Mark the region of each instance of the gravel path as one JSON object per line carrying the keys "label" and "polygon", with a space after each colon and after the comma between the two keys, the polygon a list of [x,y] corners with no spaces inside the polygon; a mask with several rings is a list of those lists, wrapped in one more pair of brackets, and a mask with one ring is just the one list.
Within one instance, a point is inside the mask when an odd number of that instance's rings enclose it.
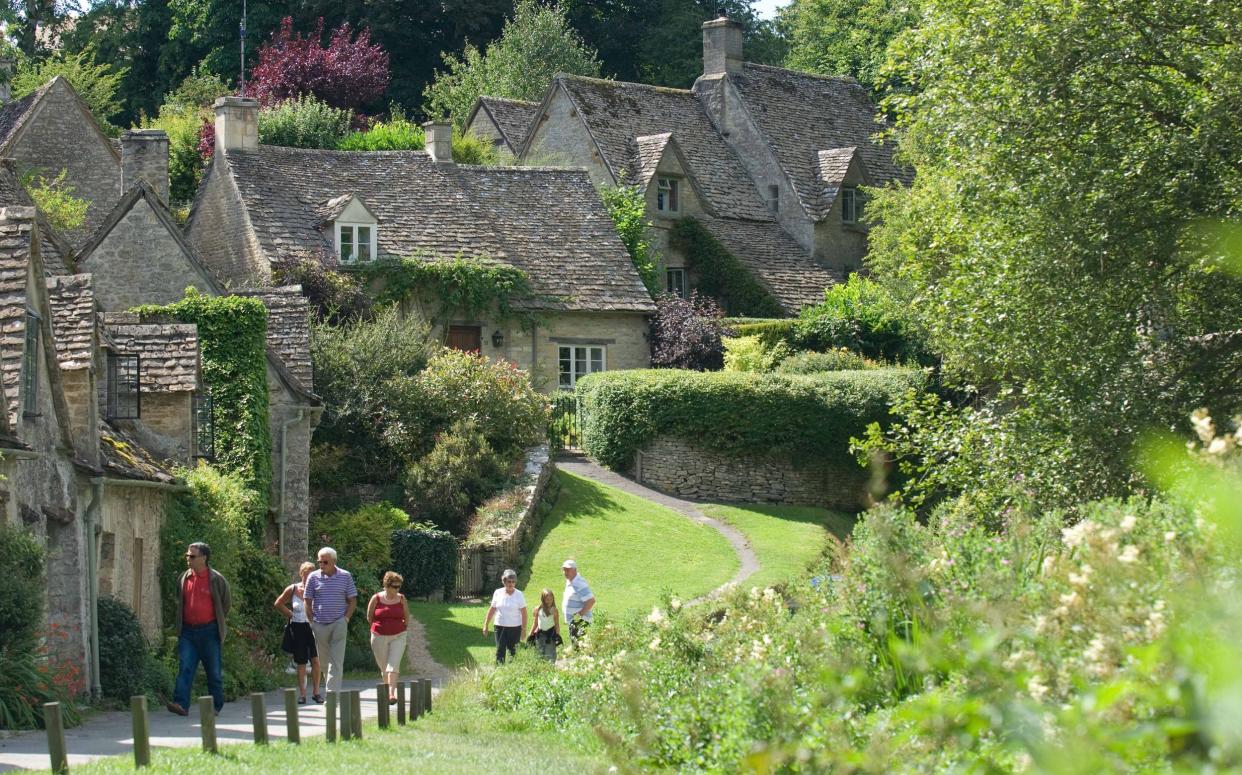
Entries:
{"label": "gravel path", "polygon": [[732,526],[703,514],[695,502],[682,499],[651,489],[620,474],[599,465],[584,456],[566,455],[557,459],[556,464],[559,469],[623,491],[668,508],[694,521],[712,528],[727,539],[738,556],[741,564],[739,569],[730,581],[693,602],[698,602],[716,597],[744,581],[760,569],[758,560],[749,542],[743,534]]}

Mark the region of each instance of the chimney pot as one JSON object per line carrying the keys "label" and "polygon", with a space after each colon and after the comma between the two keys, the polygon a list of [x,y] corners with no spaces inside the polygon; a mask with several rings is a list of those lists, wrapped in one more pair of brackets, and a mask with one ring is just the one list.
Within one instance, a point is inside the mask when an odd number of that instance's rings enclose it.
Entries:
{"label": "chimney pot", "polygon": [[722,17],[702,23],[704,76],[708,76],[741,72],[743,60],[743,27],[740,23],[722,16]]}
{"label": "chimney pot", "polygon": [[447,122],[427,121],[423,125],[425,136],[425,149],[435,164],[452,164],[452,125]]}
{"label": "chimney pot", "polygon": [[160,129],[132,129],[123,133],[121,139],[122,158],[121,179],[122,192],[127,192],[137,184],[140,179],[144,179],[166,204],[169,200],[169,142],[166,132]]}
{"label": "chimney pot", "polygon": [[215,151],[230,150],[256,150],[259,144],[258,127],[259,102],[255,98],[236,96],[225,96],[217,99],[214,104],[215,118]]}

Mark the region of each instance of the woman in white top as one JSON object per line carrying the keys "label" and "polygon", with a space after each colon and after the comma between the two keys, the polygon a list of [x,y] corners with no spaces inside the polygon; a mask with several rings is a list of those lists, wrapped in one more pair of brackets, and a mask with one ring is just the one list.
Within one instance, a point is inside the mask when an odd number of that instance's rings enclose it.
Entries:
{"label": "woman in white top", "polygon": [[301,582],[289,585],[274,602],[274,606],[287,620],[281,649],[291,654],[296,665],[299,693],[299,704],[306,704],[307,699],[306,674],[307,662],[312,666],[312,693],[314,701],[321,703],[325,700],[319,692],[320,678],[320,664],[312,630],[307,618],[304,597],[305,583],[308,576],[317,566],[305,561],[300,568]]}
{"label": "woman in white top", "polygon": [[526,603],[522,592],[516,589],[516,572],[507,568],[502,575],[502,588],[495,590],[483,626],[483,635],[488,635],[493,618],[495,617],[496,664],[504,664],[506,652],[511,656],[516,655],[516,647],[527,627],[527,612]]}
{"label": "woman in white top", "polygon": [[556,605],[554,595],[549,589],[544,588],[540,596],[540,604],[536,611],[535,621],[527,638],[528,642],[533,642],[538,649],[541,656],[555,664],[557,648],[563,641],[560,632],[559,612]]}

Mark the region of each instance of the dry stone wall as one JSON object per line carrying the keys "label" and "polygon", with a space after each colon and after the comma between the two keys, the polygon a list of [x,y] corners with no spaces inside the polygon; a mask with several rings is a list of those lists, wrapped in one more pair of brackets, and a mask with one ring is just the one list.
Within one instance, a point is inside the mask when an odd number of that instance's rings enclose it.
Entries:
{"label": "dry stone wall", "polygon": [[818,506],[853,511],[863,508],[867,480],[866,473],[850,460],[796,462],[787,456],[735,456],[712,451],[678,438],[661,435],[636,456],[634,475],[639,482],[655,489],[689,499],[749,503],[775,503]]}

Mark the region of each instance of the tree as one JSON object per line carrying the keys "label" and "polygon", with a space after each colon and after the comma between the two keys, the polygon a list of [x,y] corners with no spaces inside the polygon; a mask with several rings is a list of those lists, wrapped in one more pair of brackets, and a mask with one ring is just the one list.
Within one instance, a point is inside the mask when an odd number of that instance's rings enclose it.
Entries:
{"label": "tree", "polygon": [[[913,92],[893,97],[902,156],[917,169],[912,187],[882,190],[874,197],[871,268],[917,315],[943,361],[947,381],[980,391],[978,422],[938,436],[951,449],[965,434],[984,439],[997,427],[1009,434],[1011,473],[1033,492],[1059,487],[1081,499],[1124,490],[1132,480],[1130,457],[1140,434],[1155,427],[1175,428],[1203,397],[1223,388],[1236,397],[1238,387],[1193,377],[1186,344],[1208,333],[1236,330],[1242,288],[1223,272],[1194,223],[1203,219],[1237,220],[1242,204],[1242,77],[1242,6],[1173,0],[1155,8],[1126,0],[1068,4],[1046,0],[924,0],[924,23],[894,42],[895,75],[913,85]],[[1073,462],[1075,481],[1059,480],[1056,470],[1030,475],[1050,449],[1037,450],[1036,441]],[[994,465],[992,445],[974,443],[976,471]]]}
{"label": "tree", "polygon": [[601,69],[595,52],[584,44],[570,26],[562,6],[542,6],[535,0],[519,0],[500,37],[482,51],[468,44],[460,59],[448,54],[443,57],[447,70],[438,72],[425,94],[424,111],[430,116],[450,118],[460,130],[477,98],[484,95],[527,100],[542,100],[554,75],[559,72],[598,77]]}
{"label": "tree", "polygon": [[314,34],[304,35],[293,32],[293,17],[286,16],[272,38],[258,50],[258,60],[247,88],[248,94],[256,97],[266,106],[293,98],[310,96],[333,107],[352,111],[381,97],[389,83],[389,55],[377,44],[371,42],[370,31],[363,27],[355,36],[347,22],[334,29],[326,46],[319,43],[323,36],[323,18],[318,18]]}
{"label": "tree", "polygon": [[677,368],[701,371],[722,369],[724,362],[724,349],[722,337],[730,333],[723,321],[723,313],[713,299],[692,294],[688,300],[671,295],[663,295],[656,299],[657,311],[651,322],[650,336],[653,366],[659,368]]}
{"label": "tree", "polygon": [[170,198],[173,203],[188,203],[196,195],[205,160],[199,149],[204,126],[212,126],[212,105],[216,98],[228,94],[229,88],[218,76],[194,70],[176,89],[166,95],[156,118],[144,121],[144,127],[163,129],[169,137],[169,160]]}
{"label": "tree", "polygon": [[790,48],[785,64],[792,68],[834,76],[845,75],[853,77],[877,94],[894,83],[882,73],[890,42],[901,32],[914,26],[918,19],[918,0],[795,0],[779,12],[778,27],[788,39]]}
{"label": "tree", "polygon": [[90,204],[88,200],[73,196],[74,187],[66,182],[66,169],[61,169],[58,175],[51,178],[36,174],[26,181],[27,190],[39,210],[47,219],[49,224],[59,231],[69,231],[83,226]]}
{"label": "tree", "polygon": [[108,63],[97,63],[94,52],[89,50],[72,54],[60,53],[53,57],[38,62],[27,57],[20,57],[11,83],[13,98],[19,98],[33,92],[57,76],[65,78],[85,103],[106,132],[113,134],[120,132],[111,122],[111,118],[119,111],[120,105],[116,97],[120,82],[127,71],[123,68],[118,70]]}

